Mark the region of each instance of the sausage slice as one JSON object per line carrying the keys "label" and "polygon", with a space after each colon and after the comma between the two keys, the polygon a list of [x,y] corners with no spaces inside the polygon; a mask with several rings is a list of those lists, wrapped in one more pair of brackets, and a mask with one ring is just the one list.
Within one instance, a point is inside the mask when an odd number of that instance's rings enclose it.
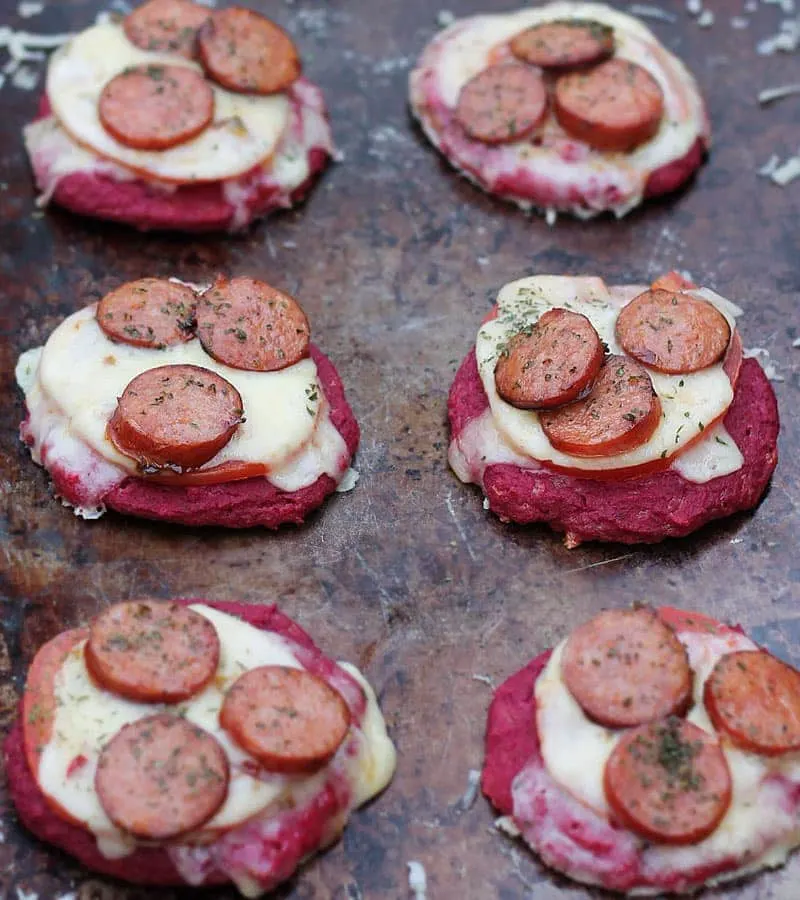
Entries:
{"label": "sausage slice", "polygon": [[95,788],[103,809],[117,827],[139,838],[156,841],[168,840],[197,829],[214,816],[226,799],[229,780],[229,765],[224,749],[213,735],[182,718],[163,713],[138,720],[123,727],[105,747],[99,757],[95,780]]}
{"label": "sausage slice", "polygon": [[126,146],[139,150],[162,151],[189,141],[207,128],[214,116],[214,92],[200,73],[185,66],[153,64],[128,69],[111,79],[101,93],[98,112],[102,125],[113,138]]}
{"label": "sausage slice", "polygon": [[301,669],[279,666],[264,666],[249,671],[238,679],[227,693],[220,714],[220,723],[238,745],[268,769],[283,773],[308,773],[318,770],[330,761],[346,737],[351,721],[349,709],[342,696],[319,677]]}
{"label": "sausage slice", "polygon": [[156,278],[143,278],[122,285],[104,296],[98,305],[96,316],[99,326],[111,340],[139,347],[159,349],[188,341],[194,337],[196,294],[188,286]]}
{"label": "sausage slice", "polygon": [[647,70],[631,61],[613,58],[586,72],[569,73],[558,78],[554,93],[554,112],[561,126],[572,136],[600,150],[625,152],[631,150],[651,138],[658,130],[664,111],[664,96],[660,85]]}
{"label": "sausage slice", "polygon": [[196,47],[197,31],[209,17],[210,11],[206,8],[188,0],[149,0],[129,14],[122,23],[126,35],[133,44],[145,50],[159,52],[174,52],[189,59],[195,57]]}
{"label": "sausage slice", "polygon": [[716,664],[704,686],[704,701],[710,718],[716,728],[745,750],[771,756],[800,750],[800,672],[765,651],[741,651],[724,655]]}
{"label": "sausage slice", "polygon": [[658,425],[661,417],[661,404],[647,371],[634,361],[622,356],[608,355],[605,360],[590,394],[584,399],[558,409],[542,411],[539,415],[541,427],[553,447],[562,452],[581,457],[609,456],[619,454],[641,445],[649,439]]}
{"label": "sausage slice", "polygon": [[658,289],[647,291],[636,297],[622,309],[616,323],[616,336],[624,351],[647,366],[669,374],[688,374],[711,366],[723,358],[731,340],[731,327],[724,316],[713,304],[678,291]]}
{"label": "sausage slice", "polygon": [[604,773],[604,787],[607,800],[614,813],[624,826],[650,841],[665,844],[696,844],[716,829],[730,806],[732,790],[731,776],[725,756],[716,738],[693,724],[673,717],[659,722],[643,725],[624,734],[610,755]]}
{"label": "sausage slice", "polygon": [[631,727],[686,712],[691,702],[692,675],[685,649],[673,631],[650,608],[607,610],[572,632],[565,645],[561,663],[562,677],[567,688],[589,718],[608,728]]}
{"label": "sausage slice", "polygon": [[130,601],[116,604],[102,613],[93,621],[84,652],[85,661],[90,674],[104,688],[128,699],[148,703],[176,703],[192,697],[208,684],[216,672],[220,655],[220,642],[213,624],[199,613],[179,604],[147,601]]}
{"label": "sausage slice", "polygon": [[260,281],[245,276],[230,280],[220,279],[201,297],[197,312],[197,332],[203,347],[214,359],[233,368],[257,371],[274,371],[289,367],[309,355],[310,327],[305,313],[294,298]]}
{"label": "sausage slice", "polygon": [[575,401],[586,394],[600,371],[604,357],[603,345],[593,325],[585,316],[559,308],[545,312],[532,328],[511,338],[495,369],[495,382],[499,395],[508,403],[521,409],[549,409]]}
{"label": "sausage slice", "polygon": [[542,121],[547,107],[547,93],[541,73],[518,63],[504,63],[489,67],[468,81],[460,92],[455,111],[455,118],[470,137],[487,144],[502,144],[520,140],[530,135]]}
{"label": "sausage slice", "polygon": [[232,91],[271,94],[283,91],[301,76],[301,64],[297,50],[290,37],[275,23],[255,11],[239,7],[232,7],[213,12],[199,31],[198,42],[201,61],[208,74],[222,86]]}
{"label": "sausage slice", "polygon": [[235,387],[219,375],[202,367],[190,365],[160,366],[146,371],[130,381],[119,400],[108,427],[108,437],[120,452],[138,461],[146,473],[165,468],[181,471],[199,467],[210,460],[229,442],[240,423],[244,421],[242,399]]}
{"label": "sausage slice", "polygon": [[572,19],[555,21],[532,26],[514,37],[510,43],[510,49],[515,56],[524,62],[547,69],[563,69],[599,63],[613,55],[615,47],[613,29],[609,26],[593,20]]}

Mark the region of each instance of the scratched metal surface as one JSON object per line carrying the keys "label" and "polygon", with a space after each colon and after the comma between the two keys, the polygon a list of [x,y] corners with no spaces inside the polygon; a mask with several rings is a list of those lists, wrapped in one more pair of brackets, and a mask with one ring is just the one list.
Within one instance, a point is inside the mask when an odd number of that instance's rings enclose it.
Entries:
{"label": "scratched metal surface", "polygon": [[[286,3],[257,3],[295,34],[311,76],[325,85],[344,161],[330,170],[303,209],[271,219],[240,239],[145,236],[57,212],[37,213],[18,129],[35,112],[36,94],[5,85],[0,94],[0,504],[2,632],[0,647],[0,725],[8,727],[26,665],[41,642],[122,597],[188,595],[282,603],[330,653],[359,662],[375,684],[400,755],[397,777],[383,797],[355,816],[342,841],[305,870],[279,896],[344,900],[408,897],[406,861],[423,862],[433,900],[522,897],[567,900],[596,896],[545,872],[521,847],[492,831],[493,814],[484,800],[462,809],[469,771],[481,766],[484,717],[491,690],[476,674],[499,682],[601,606],[642,600],[692,607],[745,624],[756,637],[800,665],[800,568],[796,547],[800,500],[799,349],[793,349],[800,298],[797,233],[800,182],[783,191],[756,177],[755,169],[775,151],[786,155],[797,147],[798,103],[792,99],[762,111],[754,101],[759,88],[792,80],[797,58],[755,56],[754,41],[777,30],[777,8],[762,7],[745,30],[732,29],[726,13],[704,32],[674,3],[674,23],[653,22],[657,34],[691,64],[709,100],[717,144],[692,190],[618,221],[542,223],[486,198],[447,169],[408,122],[404,89],[410,61],[436,31],[437,6],[422,0],[340,0]],[[612,282],[640,281],[674,266],[744,305],[744,343],[769,349],[784,380],[775,384],[783,414],[780,466],[762,507],[681,541],[641,549],[592,545],[568,552],[547,529],[506,527],[484,512],[477,490],[461,485],[447,469],[445,407],[448,384],[498,286],[525,273],[598,273]],[[18,352],[42,342],[61,318],[122,281],[144,275],[173,275],[201,282],[217,271],[258,275],[298,295],[311,315],[318,341],[336,361],[363,429],[357,489],[334,500],[305,527],[276,534],[168,528],[111,516],[85,523],[53,501],[46,478],[16,440],[22,405],[11,375]],[[23,833],[3,800],[0,887],[3,897],[135,898],[179,896],[169,891],[134,891],[96,879]],[[97,1],[61,0],[24,23],[10,0],[2,0],[0,22],[47,33],[82,28],[99,8]],[[741,900],[796,900],[800,858],[783,870],[714,894]],[[460,15],[481,9],[480,0],[452,0],[447,6]],[[203,895],[232,899],[232,890]]]}

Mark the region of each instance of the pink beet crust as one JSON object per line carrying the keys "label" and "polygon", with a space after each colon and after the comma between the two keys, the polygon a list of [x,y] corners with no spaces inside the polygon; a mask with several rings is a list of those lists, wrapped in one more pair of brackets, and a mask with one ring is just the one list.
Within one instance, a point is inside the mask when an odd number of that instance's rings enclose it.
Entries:
{"label": "pink beet crust", "polygon": [[[274,529],[284,524],[301,524],[309,513],[320,506],[329,495],[335,491],[337,484],[332,477],[323,474],[313,484],[292,492],[283,491],[273,485],[265,478],[255,478],[215,485],[179,487],[151,483],[139,478],[129,478],[103,498],[107,506],[120,513],[192,526],[213,525],[234,528],[260,526]],[[360,438],[359,426],[346,399],[342,382],[332,363],[312,344],[311,355],[317,365],[319,379],[330,407],[331,419],[344,440],[350,459],[355,454]]]}
{"label": "pink beet crust", "polygon": [[[132,855],[119,859],[108,859],[101,854],[91,833],[58,817],[48,804],[32,774],[25,757],[22,724],[18,717],[5,741],[4,754],[9,793],[23,825],[38,838],[59,848],[77,859],[91,871],[134,883],[165,886],[186,884],[164,848],[139,848]],[[308,804],[287,814],[278,832],[259,836],[256,827],[245,826],[234,840],[232,831],[228,833],[226,850],[232,856],[239,854],[253,856],[258,845],[261,855],[258,861],[270,870],[268,890],[289,877],[307,855],[319,849],[329,837],[327,829],[332,820],[347,806],[349,800],[343,787],[333,780]],[[364,709],[363,692],[351,676],[323,654],[306,632],[274,605],[256,606],[240,603],[188,599],[176,601],[183,603],[202,603],[229,614],[237,616],[259,629],[275,631],[296,645],[294,649],[305,667],[326,680],[343,693],[357,723],[362,718]],[[213,870],[206,875],[203,885],[226,883],[228,879],[221,871]]]}
{"label": "pink beet crust", "polygon": [[[559,532],[566,532],[570,546],[592,540],[628,543],[650,543],[689,534],[711,521],[756,506],[765,490],[777,463],[778,409],[774,392],[758,362],[749,358],[743,362],[733,402],[723,423],[741,450],[745,462],[738,471],[699,485],[688,481],[672,470],[616,481],[600,481],[561,474],[541,468],[529,469],[508,463],[486,466],[482,486],[491,510],[502,519],[522,524],[542,522]],[[473,349],[462,364],[451,387],[448,404],[452,440],[456,441],[467,424],[487,408],[489,403],[481,383]]]}
{"label": "pink beet crust", "polygon": [[[235,208],[225,199],[222,182],[180,186],[174,191],[166,192],[150,185],[142,179],[120,181],[107,174],[76,172],[59,179],[51,199],[60,206],[80,215],[127,224],[141,230],[170,230],[193,233],[226,230],[238,230],[277,209],[292,207],[306,197],[331,155],[330,146],[312,146],[307,151],[309,171],[307,179],[288,194],[275,183],[263,182],[258,168],[234,180],[242,192],[249,192],[246,216],[237,221]],[[297,85],[289,89],[293,120],[297,120],[304,98],[314,95],[327,122],[327,114],[320,89],[301,78],[299,91]],[[48,168],[43,160],[34,155],[31,162],[37,184],[43,190],[48,181]],[[50,104],[45,94],[40,103],[38,119],[50,115]]]}

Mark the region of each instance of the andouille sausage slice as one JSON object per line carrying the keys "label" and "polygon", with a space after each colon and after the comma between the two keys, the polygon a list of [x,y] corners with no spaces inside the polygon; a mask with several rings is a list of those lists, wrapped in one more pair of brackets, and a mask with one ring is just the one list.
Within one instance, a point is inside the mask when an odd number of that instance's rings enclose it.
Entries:
{"label": "andouille sausage slice", "polygon": [[347,735],[351,719],[349,710],[342,696],[325,681],[305,670],[279,666],[263,666],[249,671],[240,677],[226,694],[220,713],[220,722],[236,743],[269,770],[285,773],[308,773],[320,769],[332,758]]}
{"label": "andouille sausage slice", "polygon": [[572,136],[600,150],[625,152],[631,150],[653,137],[659,128],[664,110],[664,96],[660,85],[646,69],[630,61],[615,58],[606,61],[586,72],[575,72],[561,76],[557,81],[553,97],[555,114],[562,127]]}
{"label": "andouille sausage slice", "polygon": [[705,683],[704,700],[711,721],[720,733],[728,735],[733,742],[748,751],[771,756],[800,750],[800,672],[765,651],[740,651],[725,655],[719,659]]}
{"label": "andouille sausage slice", "polygon": [[547,69],[560,69],[590,65],[601,62],[613,55],[615,46],[613,28],[595,20],[568,19],[548,22],[533,26],[516,35],[510,42],[510,48],[513,54],[522,61]]}
{"label": "andouille sausage slice", "polygon": [[713,304],[680,291],[651,289],[636,297],[622,309],[616,323],[616,337],[626,353],[653,369],[670,374],[688,374],[709,367],[723,358],[731,340],[731,328],[726,318]]}
{"label": "andouille sausage slice", "polygon": [[117,603],[101,613],[92,623],[84,652],[86,665],[91,675],[103,688],[131,700],[148,703],[176,703],[190,698],[207,685],[216,673],[220,655],[220,642],[213,624],[199,613],[183,605],[145,600]]}
{"label": "andouille sausage slice", "polygon": [[108,437],[120,452],[136,460],[145,472],[169,468],[175,471],[197,468],[210,460],[229,442],[240,423],[244,421],[242,399],[236,388],[220,375],[202,367],[190,365],[172,365],[159,367],[145,371],[130,382],[119,399],[108,427]]}
{"label": "andouille sausage slice", "polygon": [[161,713],[127,724],[113,737],[100,754],[95,779],[95,786],[101,805],[112,822],[120,829],[142,839],[160,841],[171,839],[201,827],[218,811],[226,799],[229,780],[229,767],[225,750],[213,735],[181,717]]}
{"label": "andouille sausage slice", "polygon": [[196,54],[197,31],[209,17],[211,10],[188,0],[149,0],[128,14],[124,20],[123,27],[126,35],[133,44],[145,50],[157,52],[173,52],[190,59]]}
{"label": "andouille sausage slice", "polygon": [[143,278],[122,285],[105,295],[98,304],[96,315],[99,326],[111,340],[139,347],[161,349],[193,339],[194,333],[197,296],[191,288],[185,285],[158,278]]}
{"label": "andouille sausage slice", "polygon": [[661,415],[661,404],[647,371],[635,361],[616,355],[608,355],[605,360],[590,393],[586,398],[555,410],[546,410],[539,413],[541,427],[553,447],[561,452],[582,457],[610,456],[622,453],[641,445],[651,437],[659,423]]}
{"label": "andouille sausage slice", "polygon": [[239,7],[231,7],[213,12],[199,32],[198,43],[201,61],[208,74],[222,86],[232,91],[271,94],[283,91],[301,76],[301,63],[297,50],[290,37],[275,23],[255,11]]}
{"label": "andouille sausage slice", "polygon": [[468,81],[460,91],[455,111],[455,118],[470,137],[487,144],[502,144],[520,140],[530,135],[542,121],[547,108],[547,93],[541,74],[536,70],[517,63],[504,63],[489,67]]}
{"label": "andouille sausage slice", "polygon": [[234,368],[257,371],[276,371],[293,365],[309,355],[310,329],[308,319],[298,302],[292,297],[260,281],[245,276],[229,280],[221,278],[200,298],[197,311],[197,334],[206,352],[219,362]]}
{"label": "andouille sausage slice", "polygon": [[645,725],[624,733],[609,757],[604,772],[604,789],[609,806],[624,826],[652,842],[666,844],[696,844],[716,829],[730,806],[732,790],[732,779],[725,756],[715,736],[687,721],[672,717],[662,721]]}
{"label": "andouille sausage slice", "polygon": [[683,715],[691,704],[692,676],[686,651],[674,632],[649,608],[608,610],[572,631],[562,653],[561,672],[566,687],[590,719],[610,728],[624,728],[655,721],[669,715]]}
{"label": "andouille sausage slice", "polygon": [[530,330],[513,336],[499,359],[495,369],[495,382],[499,395],[511,405],[524,409],[551,409],[577,400],[589,391],[603,364],[604,347],[595,329],[586,316],[556,307],[544,313]]}
{"label": "andouille sausage slice", "polygon": [[162,151],[189,141],[207,128],[213,119],[215,102],[212,89],[199,72],[182,65],[151,64],[128,69],[111,79],[101,93],[98,111],[101,123],[113,138],[126,146],[139,150]]}

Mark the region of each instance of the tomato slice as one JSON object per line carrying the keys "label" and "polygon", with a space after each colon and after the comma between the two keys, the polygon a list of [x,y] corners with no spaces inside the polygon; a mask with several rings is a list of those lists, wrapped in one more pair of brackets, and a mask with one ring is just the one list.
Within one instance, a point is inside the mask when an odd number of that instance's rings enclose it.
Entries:
{"label": "tomato slice", "polygon": [[656,609],[661,620],[675,631],[688,631],[715,634],[723,636],[737,630],[707,615],[694,612],[690,612],[669,606],[663,606]]}
{"label": "tomato slice", "polygon": [[[55,679],[71,651],[88,638],[89,628],[80,628],[63,632],[41,647],[35,657],[29,670],[23,697],[22,710],[23,739],[26,758],[33,777],[38,782],[38,770],[42,752],[51,739],[57,707],[55,692]],[[45,799],[57,815],[70,823],[82,826],[81,822],[73,817],[45,793]]]}
{"label": "tomato slice", "polygon": [[682,291],[694,289],[698,287],[694,282],[685,278],[677,272],[672,270],[654,281],[651,286],[651,290],[659,290]]}
{"label": "tomato slice", "polygon": [[227,461],[214,467],[181,473],[173,473],[166,471],[162,471],[154,475],[143,476],[143,480],[174,486],[203,486],[245,480],[250,478],[267,476],[269,469],[264,464],[238,461]]}

